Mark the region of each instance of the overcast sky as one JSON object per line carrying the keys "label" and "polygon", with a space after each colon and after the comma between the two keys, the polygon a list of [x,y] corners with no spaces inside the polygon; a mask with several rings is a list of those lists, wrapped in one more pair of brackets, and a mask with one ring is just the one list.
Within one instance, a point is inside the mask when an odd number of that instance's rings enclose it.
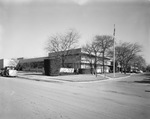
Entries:
{"label": "overcast sky", "polygon": [[3,58],[31,57],[35,57],[48,56],[44,48],[48,37],[56,33],[63,33],[70,28],[76,29],[81,35],[79,43],[80,47],[81,46],[92,39],[96,35],[113,35],[113,25],[116,24],[116,41],[129,42],[135,43],[136,42],[143,46],[143,55],[147,62],[150,63],[150,5],[149,0],[0,0],[0,59]]}

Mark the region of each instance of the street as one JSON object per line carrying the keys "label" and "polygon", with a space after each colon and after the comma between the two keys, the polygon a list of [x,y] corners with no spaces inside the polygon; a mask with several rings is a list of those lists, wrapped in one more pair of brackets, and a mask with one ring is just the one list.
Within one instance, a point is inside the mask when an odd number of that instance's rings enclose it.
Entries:
{"label": "street", "polygon": [[150,75],[143,75],[137,74],[130,77],[114,79],[105,80],[89,82],[61,82],[57,81],[47,82],[28,80],[21,78],[15,77],[17,78],[7,77],[0,77],[0,119],[150,119],[150,83],[145,83],[139,82],[145,79],[150,79]]}

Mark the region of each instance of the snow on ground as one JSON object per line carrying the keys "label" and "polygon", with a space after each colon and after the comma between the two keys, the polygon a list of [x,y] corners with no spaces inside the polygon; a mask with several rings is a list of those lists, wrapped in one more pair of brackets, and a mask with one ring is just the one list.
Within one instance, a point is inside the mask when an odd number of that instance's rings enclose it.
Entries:
{"label": "snow on ground", "polygon": [[150,92],[147,91],[150,90],[150,84],[143,84],[134,82],[134,80],[144,78],[144,76],[138,76],[131,76],[130,78],[109,80],[104,80],[89,82],[61,82],[57,81],[47,82],[27,80],[20,78],[14,78],[0,77],[0,119],[150,119]]}

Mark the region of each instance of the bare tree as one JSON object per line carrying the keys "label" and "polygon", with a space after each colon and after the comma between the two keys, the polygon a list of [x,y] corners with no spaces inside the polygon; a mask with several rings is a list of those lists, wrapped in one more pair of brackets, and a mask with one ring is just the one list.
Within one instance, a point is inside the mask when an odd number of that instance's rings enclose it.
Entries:
{"label": "bare tree", "polygon": [[105,58],[107,54],[107,53],[109,50],[113,45],[113,37],[108,35],[103,35],[101,36],[97,36],[95,37],[95,41],[99,48],[100,47],[101,48],[100,53],[102,53],[102,58],[103,62],[102,60],[103,70],[103,74],[105,70],[104,71],[105,67]]}
{"label": "bare tree", "polygon": [[92,64],[93,66],[92,62],[92,58],[93,54],[92,56],[93,51],[91,45],[92,47],[92,45],[88,43],[89,44],[85,44],[87,45],[82,46],[82,50],[89,55],[88,56],[86,59],[86,61],[88,61],[90,65],[91,72],[92,74]]}
{"label": "bare tree", "polygon": [[94,64],[95,74],[97,77],[97,63],[99,59],[100,54],[100,50],[101,50],[99,46],[98,48],[98,44],[94,41],[93,42],[91,45],[92,50],[94,55]]}
{"label": "bare tree", "polygon": [[20,61],[14,58],[13,58],[9,60],[9,65],[12,66],[16,67],[19,62]]}
{"label": "bare tree", "polygon": [[48,52],[57,54],[57,57],[61,58],[62,62],[62,67],[64,67],[65,60],[67,55],[69,55],[69,50],[76,48],[76,46],[78,42],[78,40],[80,37],[79,33],[74,29],[69,29],[66,33],[62,34],[56,34],[52,36],[49,37],[48,42],[46,45],[45,49],[47,50],[45,51],[49,51]]}
{"label": "bare tree", "polygon": [[134,44],[126,42],[122,43],[121,43],[117,46],[116,47],[116,51],[115,49],[116,53],[116,59],[119,63],[120,61],[121,69],[123,69],[126,74],[127,68],[130,64],[130,60],[131,62],[140,51],[141,53],[141,46],[136,43]]}
{"label": "bare tree", "polygon": [[145,70],[146,68],[146,62],[144,58],[140,55],[135,55],[135,57],[131,60],[129,64],[131,64],[129,65],[135,67],[133,68],[138,67],[139,70]]}
{"label": "bare tree", "polygon": [[150,64],[146,66],[146,71],[149,72],[150,72]]}
{"label": "bare tree", "polygon": [[88,58],[86,58],[90,60],[88,60],[90,64],[91,70],[92,72],[92,68],[93,64],[92,65],[93,62],[92,61],[94,57],[94,70],[96,77],[97,75],[97,63],[99,59],[100,51],[101,50],[99,46],[98,48],[98,45],[93,39],[92,43],[88,43],[84,46],[82,47],[83,51],[87,53],[88,54]]}

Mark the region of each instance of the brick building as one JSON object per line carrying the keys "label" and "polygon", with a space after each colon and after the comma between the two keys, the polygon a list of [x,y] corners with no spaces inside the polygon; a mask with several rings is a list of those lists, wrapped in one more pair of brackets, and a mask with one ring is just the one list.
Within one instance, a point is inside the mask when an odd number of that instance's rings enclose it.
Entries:
{"label": "brick building", "polygon": [[36,58],[18,58],[19,62],[17,68],[20,70],[26,71],[30,71],[43,72],[44,68],[44,59],[49,58],[47,57],[40,57]]}
{"label": "brick building", "polygon": [[[83,72],[80,73],[89,73],[92,71],[90,70],[94,68],[94,61],[95,57],[94,55],[90,56],[87,53],[83,52],[81,48],[77,48],[79,49],[74,49],[63,52],[51,53],[48,54],[48,57],[35,58],[27,59],[20,59],[20,63],[19,64],[22,68],[22,70],[31,71],[43,71],[44,65],[44,59],[48,59],[59,58],[63,59],[61,63],[63,63],[63,67],[70,68],[79,69]],[[105,72],[109,72],[111,66],[111,62],[110,59],[106,58],[105,59]],[[100,73],[102,72],[102,57],[98,57],[97,68],[97,72]]]}

